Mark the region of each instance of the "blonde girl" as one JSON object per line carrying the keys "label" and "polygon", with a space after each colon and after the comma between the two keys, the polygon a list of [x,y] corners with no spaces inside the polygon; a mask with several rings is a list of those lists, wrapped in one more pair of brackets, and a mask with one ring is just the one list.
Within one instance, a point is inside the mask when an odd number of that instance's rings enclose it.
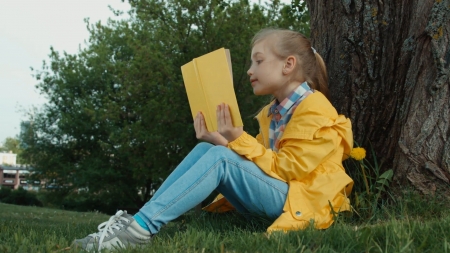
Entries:
{"label": "blonde girl", "polygon": [[99,231],[74,242],[84,249],[108,249],[149,243],[152,236],[158,233],[161,227],[199,204],[215,190],[221,194],[204,210],[215,212],[223,212],[234,209],[241,213],[258,215],[274,220],[267,232],[305,229],[312,224],[317,229],[327,229],[333,222],[332,213],[350,210],[348,197],[354,182],[345,172],[342,162],[351,151],[353,140],[350,120],[338,114],[328,99],[328,79],[325,64],[306,37],[297,32],[279,29],[264,29],[256,34],[252,42],[251,66],[247,73],[255,95],[272,95],[275,99],[260,111],[256,117],[260,126],[260,132],[256,137],[250,136],[240,127],[233,127],[227,104],[222,104],[217,107],[218,132],[208,132],[202,114],[198,113],[194,123],[197,138],[206,141],[197,145],[168,177],[152,198],[133,216],[121,210],[99,226]]}

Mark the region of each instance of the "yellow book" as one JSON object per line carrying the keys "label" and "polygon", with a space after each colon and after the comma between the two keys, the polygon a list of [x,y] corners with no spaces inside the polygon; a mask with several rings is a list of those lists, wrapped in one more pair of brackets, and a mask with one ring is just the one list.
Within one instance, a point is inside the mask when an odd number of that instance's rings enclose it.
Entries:
{"label": "yellow book", "polygon": [[184,82],[191,110],[192,116],[194,119],[199,111],[203,113],[208,131],[213,132],[218,130],[217,123],[216,109],[219,104],[224,103],[229,105],[232,121],[235,127],[243,125],[236,98],[233,85],[232,72],[230,54],[228,49],[219,49],[194,59],[181,67]]}

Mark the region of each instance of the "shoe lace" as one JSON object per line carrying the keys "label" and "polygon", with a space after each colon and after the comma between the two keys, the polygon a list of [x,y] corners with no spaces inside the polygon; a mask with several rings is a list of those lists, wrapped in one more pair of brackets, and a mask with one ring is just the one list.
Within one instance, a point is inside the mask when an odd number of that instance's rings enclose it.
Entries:
{"label": "shoe lace", "polygon": [[113,235],[115,233],[114,230],[120,230],[120,228],[124,226],[120,221],[122,220],[128,223],[130,221],[129,220],[123,217],[122,216],[122,215],[127,213],[127,211],[118,210],[115,215],[111,216],[109,220],[106,222],[101,223],[98,227],[99,232],[94,233],[89,235],[95,238],[99,237],[100,238],[98,242],[98,249],[100,252],[102,243],[105,237],[109,237],[109,234]]}

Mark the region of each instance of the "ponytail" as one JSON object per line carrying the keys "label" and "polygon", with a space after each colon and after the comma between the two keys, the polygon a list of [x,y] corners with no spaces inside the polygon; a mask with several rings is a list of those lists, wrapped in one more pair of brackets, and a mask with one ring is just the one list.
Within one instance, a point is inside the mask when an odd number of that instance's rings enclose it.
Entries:
{"label": "ponytail", "polygon": [[328,76],[326,66],[322,58],[319,53],[316,52],[314,55],[315,55],[315,62],[316,68],[315,66],[316,71],[313,71],[313,74],[310,81],[308,81],[313,89],[320,91],[322,93],[330,100],[330,97],[328,85]]}

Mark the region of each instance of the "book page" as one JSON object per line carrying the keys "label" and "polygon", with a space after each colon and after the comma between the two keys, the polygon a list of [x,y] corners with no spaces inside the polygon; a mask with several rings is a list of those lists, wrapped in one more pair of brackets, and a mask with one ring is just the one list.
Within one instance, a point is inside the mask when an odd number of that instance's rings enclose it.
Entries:
{"label": "book page", "polygon": [[232,68],[231,57],[229,49],[225,49],[227,60],[230,72],[231,78],[233,81],[233,75]]}

